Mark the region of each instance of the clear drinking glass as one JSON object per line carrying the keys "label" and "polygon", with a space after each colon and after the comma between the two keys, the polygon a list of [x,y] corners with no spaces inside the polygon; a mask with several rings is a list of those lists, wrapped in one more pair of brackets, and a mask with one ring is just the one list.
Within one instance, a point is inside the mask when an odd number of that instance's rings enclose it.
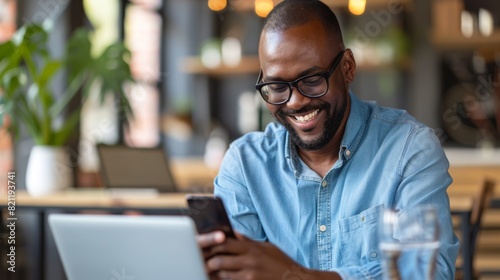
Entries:
{"label": "clear drinking glass", "polygon": [[382,213],[379,226],[379,246],[383,256],[384,279],[397,280],[422,279],[433,280],[435,276],[436,259],[439,247],[439,232],[440,232],[437,212],[435,208],[430,206],[421,206],[402,210],[397,212],[391,209],[385,209]]}

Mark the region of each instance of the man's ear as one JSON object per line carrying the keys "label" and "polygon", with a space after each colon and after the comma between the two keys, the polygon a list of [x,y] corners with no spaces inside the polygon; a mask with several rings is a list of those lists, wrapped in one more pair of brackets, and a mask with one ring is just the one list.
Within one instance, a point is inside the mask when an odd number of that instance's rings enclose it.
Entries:
{"label": "man's ear", "polygon": [[342,71],[345,78],[348,84],[352,83],[354,80],[356,68],[356,64],[353,53],[352,53],[351,49],[347,48],[345,52],[343,62],[341,65],[342,67],[341,71]]}

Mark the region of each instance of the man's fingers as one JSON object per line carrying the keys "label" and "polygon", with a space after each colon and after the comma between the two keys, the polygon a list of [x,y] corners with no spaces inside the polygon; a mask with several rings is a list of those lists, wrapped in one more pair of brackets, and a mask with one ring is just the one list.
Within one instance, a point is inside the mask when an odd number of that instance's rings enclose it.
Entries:
{"label": "man's fingers", "polygon": [[236,231],[234,231],[236,238],[236,239],[241,240],[249,240],[249,238],[248,238],[242,234]]}
{"label": "man's fingers", "polygon": [[196,239],[198,244],[202,249],[205,248],[224,243],[225,239],[225,234],[220,231],[216,231],[214,232],[202,234],[197,235]]}
{"label": "man's fingers", "polygon": [[209,249],[210,255],[225,254],[235,255],[239,255],[247,253],[252,248],[256,246],[260,246],[262,244],[256,243],[258,242],[248,240],[246,241],[237,240],[230,238],[228,238],[223,244],[215,245],[210,247]]}
{"label": "man's fingers", "polygon": [[216,255],[208,260],[206,263],[207,270],[209,274],[219,271],[231,271],[240,270],[244,267],[242,267],[243,262],[242,261],[242,257],[238,256],[222,255]]}
{"label": "man's fingers", "polygon": [[244,271],[220,271],[216,274],[218,278],[216,279],[245,279],[244,275]]}

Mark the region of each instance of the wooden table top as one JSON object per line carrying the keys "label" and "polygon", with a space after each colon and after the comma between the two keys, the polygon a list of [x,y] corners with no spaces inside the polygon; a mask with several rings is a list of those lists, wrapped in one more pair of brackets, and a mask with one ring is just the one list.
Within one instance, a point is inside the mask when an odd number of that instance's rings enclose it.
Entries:
{"label": "wooden table top", "polygon": [[[68,190],[50,195],[37,197],[31,196],[24,191],[18,191],[15,198],[16,206],[47,207],[104,207],[149,208],[154,209],[171,208],[187,208],[186,197],[187,193],[177,193],[155,194],[146,192],[142,193],[129,193],[118,195],[106,190],[96,189],[98,190],[89,190],[83,189],[81,190]],[[460,212],[471,211],[474,199],[468,195],[458,195],[450,194],[450,205],[451,211]],[[0,205],[6,206],[7,202],[7,198],[3,194],[0,198]]]}
{"label": "wooden table top", "polygon": [[[45,196],[32,196],[24,191],[18,191],[15,198],[16,206],[59,207],[103,207],[152,208],[187,208],[186,198],[187,193],[179,193],[155,194],[147,192],[141,193],[136,193],[132,192],[119,194],[104,190],[69,190]],[[7,201],[7,197],[3,196],[0,196],[0,205],[6,205]]]}

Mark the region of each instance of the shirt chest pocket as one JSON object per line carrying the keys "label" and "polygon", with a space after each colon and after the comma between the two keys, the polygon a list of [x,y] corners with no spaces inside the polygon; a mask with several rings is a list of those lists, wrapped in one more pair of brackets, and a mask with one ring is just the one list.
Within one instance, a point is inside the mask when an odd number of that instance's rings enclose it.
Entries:
{"label": "shirt chest pocket", "polygon": [[380,213],[384,207],[382,204],[363,211],[356,215],[340,220],[339,221],[339,232],[340,250],[342,257],[342,266],[355,265],[362,265],[371,261],[375,261],[381,258],[378,246],[377,233],[378,222]]}

